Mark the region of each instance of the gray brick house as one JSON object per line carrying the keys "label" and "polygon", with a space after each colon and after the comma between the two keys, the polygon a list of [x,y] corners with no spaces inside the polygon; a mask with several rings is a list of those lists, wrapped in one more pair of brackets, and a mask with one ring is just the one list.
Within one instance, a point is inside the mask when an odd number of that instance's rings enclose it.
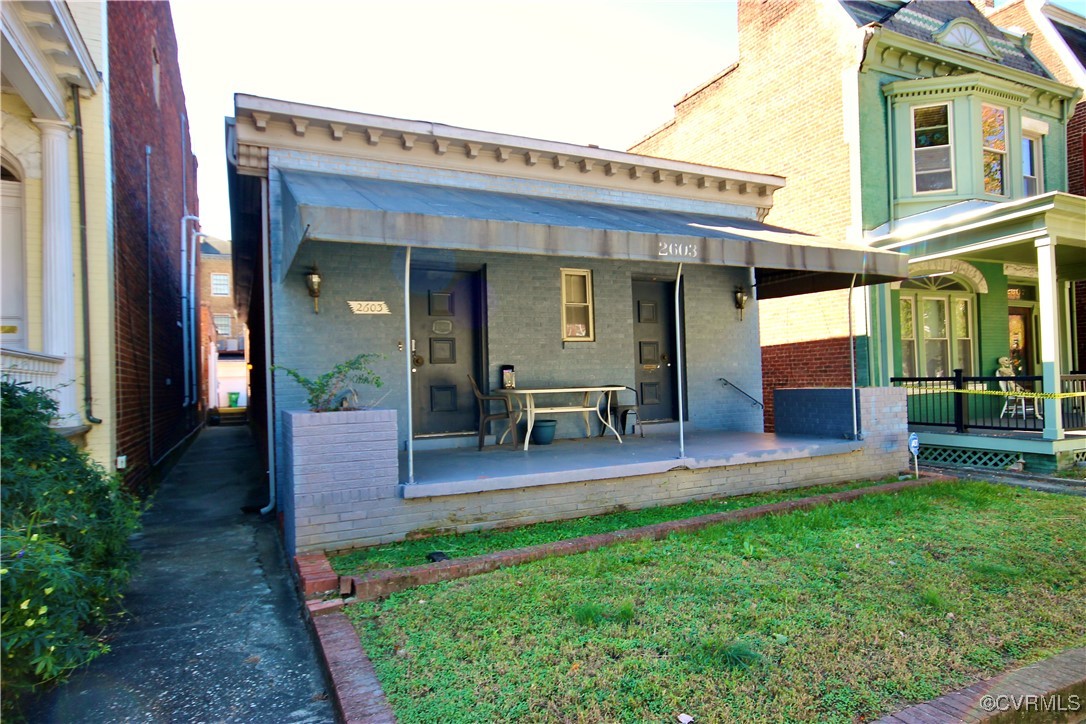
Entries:
{"label": "gray brick house", "polygon": [[[893,473],[904,466],[904,393],[864,389],[852,411],[847,388],[812,398],[807,391],[781,391],[777,409],[792,410],[795,423],[787,433],[763,434],[759,402],[745,393],[761,389],[757,300],[903,278],[904,257],[763,224],[782,178],[632,154],[240,95],[227,126],[237,306],[251,331],[252,417],[264,428],[274,495],[292,549],[340,549],[437,531],[500,526],[763,489]],[[551,447],[490,444],[478,452],[479,416],[468,374],[488,393],[501,389],[501,367],[515,366],[517,389],[622,386],[617,402],[635,407],[645,435],[606,429],[605,415],[555,414],[558,441]],[[386,383],[367,400],[381,409],[326,417],[306,415],[302,388],[268,369],[277,364],[314,376],[361,352],[380,354],[374,367]],[[606,396],[548,398],[547,406],[604,406]],[[319,298],[312,298],[305,276],[316,269],[320,276]],[[501,443],[507,421],[498,421],[487,443]]]}

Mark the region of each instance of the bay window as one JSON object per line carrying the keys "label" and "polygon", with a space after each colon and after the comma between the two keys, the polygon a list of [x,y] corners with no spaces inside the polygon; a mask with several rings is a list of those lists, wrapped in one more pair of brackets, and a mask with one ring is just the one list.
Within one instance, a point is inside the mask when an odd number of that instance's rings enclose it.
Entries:
{"label": "bay window", "polygon": [[1042,147],[1040,138],[1036,136],[1024,135],[1022,141],[1022,167],[1024,196],[1031,196],[1037,195],[1044,192],[1041,171],[1041,151]]}

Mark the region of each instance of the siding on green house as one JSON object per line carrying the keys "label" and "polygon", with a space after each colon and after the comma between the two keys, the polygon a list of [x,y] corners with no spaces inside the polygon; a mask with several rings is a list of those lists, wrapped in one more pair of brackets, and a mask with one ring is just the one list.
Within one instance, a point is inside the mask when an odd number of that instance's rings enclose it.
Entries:
{"label": "siding on green house", "polygon": [[978,375],[993,375],[998,365],[999,357],[1007,355],[1009,351],[1007,280],[1000,263],[973,263],[983,273],[988,285],[989,293],[976,295],[978,301],[977,330],[978,344],[977,349]]}
{"label": "siding on green house", "polygon": [[892,162],[887,152],[887,101],[881,89],[883,84],[894,79],[886,75],[874,72],[860,72],[858,76],[859,89],[861,193],[862,221],[863,230],[868,231],[886,223],[890,216],[889,187]]}

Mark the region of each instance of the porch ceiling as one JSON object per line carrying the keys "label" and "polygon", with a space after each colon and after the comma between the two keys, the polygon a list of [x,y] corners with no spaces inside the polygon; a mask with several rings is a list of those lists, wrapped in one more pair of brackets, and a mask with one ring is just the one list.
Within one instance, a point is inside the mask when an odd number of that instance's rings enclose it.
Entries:
{"label": "porch ceiling", "polygon": [[1061,281],[1086,279],[1086,198],[1058,192],[1054,192],[1037,197],[1003,203],[935,219],[928,223],[919,222],[905,225],[905,231],[875,239],[872,243],[875,247],[907,253],[911,263],[947,258],[1032,265],[1037,264],[1037,253],[1034,242],[1042,238],[1051,238],[1055,243],[1057,275]]}
{"label": "porch ceiling", "polygon": [[302,240],[314,240],[608,259],[718,265],[757,268],[758,298],[769,298],[849,286],[854,273],[858,284],[880,283],[907,277],[905,256],[810,235],[746,219],[459,188],[291,171],[282,173],[284,192],[284,248],[281,268],[285,274]]}

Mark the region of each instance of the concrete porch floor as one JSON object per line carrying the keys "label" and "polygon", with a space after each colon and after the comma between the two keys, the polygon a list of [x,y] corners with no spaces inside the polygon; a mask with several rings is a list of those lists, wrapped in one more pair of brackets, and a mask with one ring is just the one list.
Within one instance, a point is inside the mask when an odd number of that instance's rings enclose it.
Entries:
{"label": "concrete porch floor", "polygon": [[[475,437],[417,441],[414,457],[414,484],[408,484],[407,452],[400,453],[401,490],[404,498],[430,497],[654,474],[679,468],[700,469],[850,453],[863,448],[863,442],[832,438],[729,431],[687,431],[685,438],[685,457],[680,457],[677,427],[656,431],[647,425],[645,437],[629,434],[624,436],[620,445],[613,436],[557,440],[546,446],[530,445],[526,452],[521,446],[514,448],[508,440],[500,446],[490,444],[478,452]],[[439,445],[470,441],[471,446],[433,447]]]}

